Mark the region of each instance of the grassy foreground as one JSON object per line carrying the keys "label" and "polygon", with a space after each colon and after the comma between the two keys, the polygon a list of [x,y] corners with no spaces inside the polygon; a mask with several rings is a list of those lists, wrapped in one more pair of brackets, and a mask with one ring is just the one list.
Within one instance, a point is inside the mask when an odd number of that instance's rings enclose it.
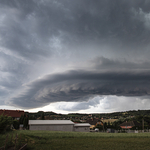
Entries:
{"label": "grassy foreground", "polygon": [[[65,132],[45,131],[28,131],[22,130],[24,131],[17,131],[9,132],[9,136],[10,138],[12,134],[14,135],[18,134],[18,138],[20,138],[21,142],[24,143],[28,143],[28,150],[75,150],[79,149],[86,150],[137,150],[146,150],[150,149],[150,133],[137,133],[139,134],[131,133],[89,133],[69,132]],[[4,145],[6,138],[8,134],[0,134],[0,147]]]}

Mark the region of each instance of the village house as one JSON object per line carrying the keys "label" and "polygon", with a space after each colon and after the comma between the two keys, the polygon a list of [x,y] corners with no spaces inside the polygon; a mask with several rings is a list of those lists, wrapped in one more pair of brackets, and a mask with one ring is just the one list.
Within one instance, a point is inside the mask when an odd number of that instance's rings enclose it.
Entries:
{"label": "village house", "polygon": [[102,125],[103,127],[103,122],[101,120],[94,118],[90,118],[92,119],[89,119],[85,122],[91,124],[90,129],[92,129],[96,127],[98,125]]}
{"label": "village house", "polygon": [[135,126],[141,126],[141,124],[136,121],[132,121],[128,122],[127,121],[121,124],[120,125],[121,128],[124,129],[130,129]]}
{"label": "village house", "polygon": [[5,110],[0,110],[0,115],[3,115],[1,114],[8,116],[10,116],[14,119],[20,120],[19,119],[23,114],[24,116],[24,111],[22,110],[7,110],[3,109]]}

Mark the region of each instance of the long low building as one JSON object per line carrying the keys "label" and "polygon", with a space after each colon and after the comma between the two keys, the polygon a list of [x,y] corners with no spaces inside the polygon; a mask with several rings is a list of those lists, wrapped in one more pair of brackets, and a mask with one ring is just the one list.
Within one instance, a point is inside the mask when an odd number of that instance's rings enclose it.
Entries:
{"label": "long low building", "polygon": [[90,126],[92,126],[88,123],[77,123],[75,124],[74,125],[74,131],[79,132],[89,132],[90,130]]}
{"label": "long low building", "polygon": [[92,126],[88,123],[79,123],[75,124],[75,123],[69,120],[29,120],[29,130],[43,130],[58,131],[69,131],[84,132],[89,132],[90,130],[90,126]]}

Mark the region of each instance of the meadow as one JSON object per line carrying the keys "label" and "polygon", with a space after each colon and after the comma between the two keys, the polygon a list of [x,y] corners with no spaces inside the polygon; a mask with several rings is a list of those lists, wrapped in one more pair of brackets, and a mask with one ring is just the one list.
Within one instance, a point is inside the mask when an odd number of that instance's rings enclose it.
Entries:
{"label": "meadow", "polygon": [[8,133],[8,132],[4,134],[0,134],[0,147],[3,146],[6,140],[9,141],[9,138],[14,138],[17,134],[17,136],[20,141],[20,143],[27,143],[27,149],[30,150],[75,150],[79,149],[86,150],[134,150],[146,150],[150,149],[150,133],[102,133],[98,132],[94,133],[88,132],[90,133],[70,132],[65,132],[45,131],[35,131],[23,130],[21,131],[12,131]]}

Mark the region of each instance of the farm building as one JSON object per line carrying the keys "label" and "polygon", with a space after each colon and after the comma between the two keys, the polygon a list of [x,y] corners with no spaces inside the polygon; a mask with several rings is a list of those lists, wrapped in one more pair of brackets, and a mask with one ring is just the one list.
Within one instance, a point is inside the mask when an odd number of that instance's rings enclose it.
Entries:
{"label": "farm building", "polygon": [[74,131],[79,132],[89,132],[90,130],[90,126],[92,126],[88,123],[77,123],[75,124],[74,125]]}
{"label": "farm building", "polygon": [[43,130],[58,131],[70,131],[85,132],[89,132],[89,130],[90,124],[85,123],[81,124],[83,123],[79,124],[76,124],[69,120],[29,120],[29,129],[32,130]]}

